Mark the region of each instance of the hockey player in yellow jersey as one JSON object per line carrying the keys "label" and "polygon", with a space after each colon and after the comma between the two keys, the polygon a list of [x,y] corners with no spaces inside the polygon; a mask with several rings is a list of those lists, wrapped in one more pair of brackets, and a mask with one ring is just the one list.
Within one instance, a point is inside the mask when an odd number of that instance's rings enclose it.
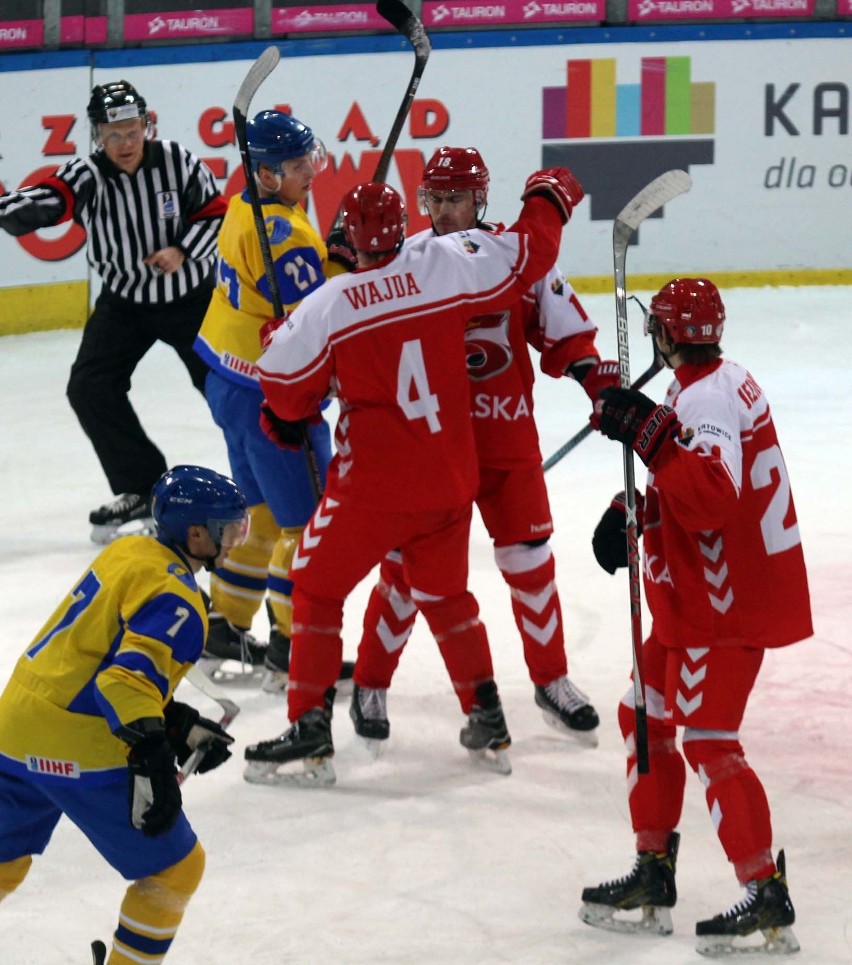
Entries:
{"label": "hockey player in yellow jersey", "polygon": [[63,812],[79,827],[109,864],[131,882],[124,897],[108,963],[112,965],[163,961],[204,868],[204,852],[183,811],[175,760],[183,764],[195,750],[201,751],[197,769],[204,773],[228,759],[230,738],[218,723],[202,718],[194,708],[171,699],[176,686],[202,653],[208,618],[194,574],[243,541],[249,525],[245,499],[233,480],[200,466],[178,466],[164,474],[151,491],[157,536],[128,536],[109,545],[93,562],[21,655],[0,698],[0,901],[16,890],[29,871],[33,856],[43,853]]}
{"label": "hockey player in yellow jersey", "polygon": [[[247,543],[230,554],[211,578],[210,630],[204,662],[207,670],[216,670],[226,658],[268,668],[263,688],[275,692],[287,685],[292,585],[289,576],[290,563],[303,528],[314,511],[317,500],[303,452],[276,447],[259,427],[263,399],[256,370],[265,332],[275,326],[273,306],[249,194],[246,190],[231,198],[219,236],[216,288],[194,347],[210,367],[204,392],[215,421],[224,433],[232,475],[248,499],[251,527]],[[310,128],[289,114],[265,109],[247,123],[247,143],[280,295],[286,314],[330,276],[354,267],[354,256],[332,247],[332,255],[303,208],[315,177],[326,166],[326,149]],[[309,422],[310,439],[323,483],[331,455],[330,430],[319,410]],[[267,592],[272,626],[268,649],[258,642],[249,631]],[[352,664],[344,665],[343,675],[351,679]]]}

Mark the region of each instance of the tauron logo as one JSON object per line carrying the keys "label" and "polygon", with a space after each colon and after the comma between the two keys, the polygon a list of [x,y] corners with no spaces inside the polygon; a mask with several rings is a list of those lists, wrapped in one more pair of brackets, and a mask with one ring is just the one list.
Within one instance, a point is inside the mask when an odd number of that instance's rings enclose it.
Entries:
{"label": "tauron logo", "polygon": [[[641,57],[639,84],[617,83],[615,58],[569,60],[566,64],[566,86],[542,89],[542,167],[566,165],[575,173],[589,196],[592,220],[613,220],[627,201],[656,176],[672,168],[689,169],[690,164],[713,164],[714,158],[715,108],[716,85],[712,82],[693,82],[691,75],[691,57]],[[651,216],[662,217],[662,210]]]}

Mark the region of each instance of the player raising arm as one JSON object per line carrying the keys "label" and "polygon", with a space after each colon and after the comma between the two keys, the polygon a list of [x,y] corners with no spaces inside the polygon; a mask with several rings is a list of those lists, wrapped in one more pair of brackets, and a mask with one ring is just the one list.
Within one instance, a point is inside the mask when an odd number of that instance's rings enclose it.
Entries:
{"label": "player raising arm", "polygon": [[[541,352],[541,369],[555,378],[566,374],[582,382],[593,402],[601,388],[618,383],[617,362],[600,362],[594,339],[596,330],[561,271],[555,266],[511,305],[497,312],[472,315],[465,332],[470,401],[481,481],[475,500],[494,545],[495,560],[511,593],[512,606],[535,695],[548,723],[590,745],[595,745],[598,716],[585,694],[569,679],[560,601],[555,582],[555,561],[548,542],[553,529],[533,412],[533,369],[527,344]],[[418,613],[403,574],[401,556],[395,549],[382,561],[378,583],[370,596],[355,668],[355,687],[350,711],[357,733],[371,741],[389,736],[385,696]],[[422,209],[429,214],[433,227],[406,242],[415,246],[423,238],[479,228],[493,233],[503,227],[482,221],[488,198],[489,170],[475,148],[441,147],[426,164],[419,193]],[[451,679],[456,680],[456,669],[448,663]]]}
{"label": "player raising arm", "polygon": [[[652,299],[646,327],[675,376],[662,406],[633,389],[605,389],[598,416],[601,433],[633,448],[649,469],[642,521],[644,536],[644,586],[653,623],[641,653],[647,707],[649,774],[638,775],[632,685],[618,707],[618,718],[626,744],[630,815],[636,838],[637,861],[630,875],[584,890],[581,918],[589,924],[625,931],[643,928],[667,935],[672,929],[670,910],[676,902],[675,867],[687,763],[699,775],[718,838],[746,895],[732,909],[696,924],[697,951],[711,956],[739,951],[741,939],[761,930],[768,951],[788,953],[800,948],[791,928],[795,917],[786,882],[783,850],[773,861],[770,811],[763,786],[746,759],[738,731],[766,649],[790,645],[813,634],[807,577],[790,484],[766,396],[754,377],[738,363],[720,358],[725,309],[716,286],[709,279],[673,279]],[[624,500],[617,497],[595,531],[593,547],[599,564],[610,573],[627,564]],[[643,908],[642,925],[614,917],[616,912]],[[682,727],[682,753],[676,748],[677,727]]]}
{"label": "player raising arm", "polygon": [[[347,195],[342,206],[344,230],[357,253],[359,268],[354,274],[333,279],[303,302],[276,334],[259,364],[261,383],[269,403],[271,428],[285,444],[297,444],[300,435],[293,421],[307,417],[332,389],[340,401],[336,446],[323,499],[304,532],[292,564],[294,613],[288,709],[292,727],[278,738],[247,748],[247,780],[275,782],[304,775],[278,775],[278,767],[296,759],[310,759],[309,774],[326,783],[333,781],[329,691],[339,672],[342,650],[341,630],[344,599],[390,549],[399,548],[411,593],[445,655],[452,649],[458,654],[456,690],[468,722],[459,735],[463,746],[480,755],[493,751],[499,768],[509,737],[495,684],[486,635],[474,597],[467,591],[467,553],[472,502],[478,487],[478,468],[470,416],[464,332],[469,315],[509,305],[556,262],[562,228],[584,192],[567,169],[559,168],[530,175],[523,194],[525,205],[515,230],[502,233],[475,231],[424,239],[422,244],[404,247],[404,205],[395,190],[383,184],[361,185]],[[388,471],[388,452],[394,455],[393,471]]]}

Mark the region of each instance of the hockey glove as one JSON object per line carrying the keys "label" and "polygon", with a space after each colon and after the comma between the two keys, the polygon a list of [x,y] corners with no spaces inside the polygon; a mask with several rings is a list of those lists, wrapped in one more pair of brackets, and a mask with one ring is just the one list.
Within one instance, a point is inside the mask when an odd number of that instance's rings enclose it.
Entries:
{"label": "hockey glove", "polygon": [[166,738],[176,755],[179,764],[183,765],[193,752],[200,748],[203,754],[196,769],[198,773],[205,773],[219,766],[232,756],[229,747],[235,740],[217,722],[201,717],[198,711],[189,705],[172,700],[164,707]]}
{"label": "hockey glove", "polygon": [[[181,812],[182,798],[178,783],[174,751],[167,741],[160,720],[147,719],[129,724],[120,737],[133,740],[128,758],[130,819],[133,827],[142,830],[145,835],[153,837],[169,830],[174,826]],[[129,732],[133,737],[126,737]]]}
{"label": "hockey glove", "polygon": [[268,438],[280,448],[286,450],[298,451],[302,448],[304,423],[300,421],[295,422],[282,419],[275,414],[268,402],[264,401],[261,406],[259,423],[262,430]]}
{"label": "hockey glove", "polygon": [[353,271],[358,267],[357,254],[347,238],[342,223],[335,222],[325,240],[329,259],[341,265],[348,271]]}
{"label": "hockey glove", "polygon": [[275,333],[288,318],[289,313],[285,311],[284,315],[269,320],[260,328],[259,333],[261,348],[264,353],[269,347]]}
{"label": "hockey glove", "polygon": [[[592,542],[593,551],[598,564],[611,575],[618,569],[628,566],[626,523],[626,503],[624,490],[615,496],[599,522],[594,532]],[[637,489],[635,496],[637,519],[637,535],[642,536],[642,521],[644,510],[644,498]]]}
{"label": "hockey glove", "polygon": [[524,201],[533,196],[541,196],[546,198],[555,205],[561,216],[563,225],[570,220],[573,209],[584,197],[584,192],[582,187],[569,169],[564,167],[556,167],[537,171],[530,175],[527,180],[520,200]]}
{"label": "hockey glove", "polygon": [[632,447],[644,464],[648,467],[667,444],[671,443],[674,433],[681,427],[674,410],[666,405],[659,405],[638,390],[620,388],[606,388],[600,394],[600,413],[593,416],[591,422],[607,437]]}
{"label": "hockey glove", "polygon": [[619,372],[619,363],[615,360],[598,360],[591,364],[576,364],[569,367],[568,374],[581,383],[593,405],[597,402],[603,389],[611,387],[618,387],[620,383]]}

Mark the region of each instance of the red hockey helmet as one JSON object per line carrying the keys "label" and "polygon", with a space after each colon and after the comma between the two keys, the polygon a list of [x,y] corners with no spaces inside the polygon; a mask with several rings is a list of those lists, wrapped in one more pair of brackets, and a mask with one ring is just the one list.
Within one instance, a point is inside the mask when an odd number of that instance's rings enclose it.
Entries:
{"label": "red hockey helmet", "polygon": [[453,192],[471,190],[478,216],[487,203],[489,180],[489,172],[478,150],[471,147],[466,148],[445,146],[438,149],[426,164],[418,194],[421,213],[428,213],[425,206],[425,193],[432,191]]}
{"label": "red hockey helmet", "polygon": [[726,313],[720,294],[714,283],[704,278],[684,278],[671,280],[652,298],[646,325],[646,331],[654,335],[660,325],[674,344],[713,344],[721,341]]}
{"label": "red hockey helmet", "polygon": [[390,252],[400,249],[405,237],[405,206],[400,194],[386,183],[370,182],[355,187],[344,196],[341,205],[344,233],[355,250],[374,253]]}

